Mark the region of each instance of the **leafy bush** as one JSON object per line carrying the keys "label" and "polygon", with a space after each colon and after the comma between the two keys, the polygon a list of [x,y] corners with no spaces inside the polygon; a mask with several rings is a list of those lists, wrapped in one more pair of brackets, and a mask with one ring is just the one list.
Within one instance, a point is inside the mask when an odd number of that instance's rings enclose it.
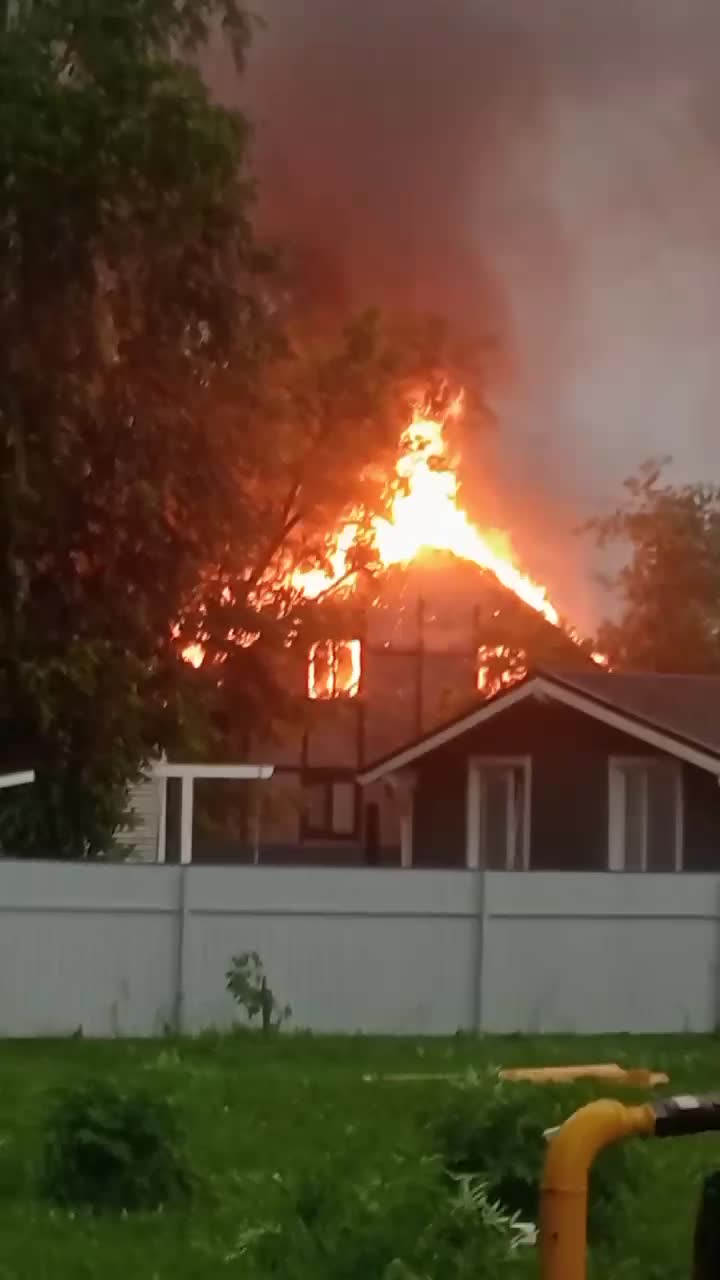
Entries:
{"label": "leafy bush", "polygon": [[510,1217],[491,1205],[482,1186],[468,1179],[449,1184],[438,1161],[400,1163],[391,1178],[376,1177],[360,1183],[349,1181],[331,1167],[308,1176],[288,1190],[287,1212],[280,1224],[247,1234],[247,1247],[253,1276],[260,1280],[281,1276],[286,1280],[427,1280],[517,1280],[530,1274],[532,1251],[522,1247],[522,1235]]}
{"label": "leafy bush", "polygon": [[232,957],[230,967],[226,973],[226,988],[236,1001],[245,1011],[250,1022],[259,1015],[263,1032],[267,1033],[277,1028],[291,1017],[292,1011],[289,1005],[281,1007],[267,981],[259,955],[255,952],[246,952]]}
{"label": "leafy bush", "polygon": [[167,1202],[190,1194],[191,1179],[175,1109],[167,1099],[139,1088],[124,1090],[106,1081],[91,1081],[65,1090],[55,1096],[45,1129],[43,1172],[43,1191],[56,1204],[100,1210],[122,1210],[155,1209]]}
{"label": "leafy bush", "polygon": [[[561,1124],[577,1109],[599,1095],[596,1088],[586,1085],[539,1085],[494,1081],[454,1088],[446,1104],[428,1121],[432,1143],[450,1175],[476,1176],[485,1182],[490,1196],[524,1220],[537,1221],[540,1178],[546,1150],[545,1130]],[[589,1209],[589,1235],[595,1240],[613,1232],[612,1217],[636,1181],[637,1158],[630,1143],[607,1149],[594,1164],[590,1184]]]}

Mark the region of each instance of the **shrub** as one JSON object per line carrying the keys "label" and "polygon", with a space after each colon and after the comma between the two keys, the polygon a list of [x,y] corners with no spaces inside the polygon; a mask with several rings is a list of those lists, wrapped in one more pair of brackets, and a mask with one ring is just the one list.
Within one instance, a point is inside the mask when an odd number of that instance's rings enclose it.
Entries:
{"label": "shrub", "polygon": [[[429,1121],[432,1145],[451,1175],[476,1176],[485,1182],[490,1196],[524,1220],[537,1221],[540,1178],[546,1150],[545,1130],[560,1124],[578,1108],[599,1095],[596,1088],[586,1085],[539,1085],[494,1081],[453,1088],[450,1098]],[[604,1152],[594,1165],[590,1183],[589,1210],[589,1237],[599,1240],[612,1232],[611,1218],[636,1180],[636,1158],[631,1145],[619,1145]]]}
{"label": "shrub", "polygon": [[168,1201],[189,1195],[191,1179],[175,1109],[167,1099],[138,1088],[123,1089],[109,1082],[93,1081],[56,1093],[45,1128],[43,1172],[43,1191],[56,1204],[100,1210],[156,1209]]}
{"label": "shrub", "polygon": [[226,988],[240,1007],[244,1009],[250,1022],[259,1015],[263,1032],[267,1033],[278,1028],[291,1017],[292,1011],[289,1005],[281,1007],[267,981],[259,955],[255,952],[246,952],[232,957],[230,967],[226,973]]}
{"label": "shrub", "polygon": [[401,1163],[389,1178],[377,1176],[355,1183],[335,1169],[317,1170],[289,1190],[286,1214],[270,1228],[254,1233],[249,1250],[252,1275],[259,1280],[280,1276],[285,1280],[425,1280],[519,1280],[530,1275],[533,1251],[522,1247],[514,1223],[491,1206],[482,1187],[467,1180],[449,1184],[437,1160]]}

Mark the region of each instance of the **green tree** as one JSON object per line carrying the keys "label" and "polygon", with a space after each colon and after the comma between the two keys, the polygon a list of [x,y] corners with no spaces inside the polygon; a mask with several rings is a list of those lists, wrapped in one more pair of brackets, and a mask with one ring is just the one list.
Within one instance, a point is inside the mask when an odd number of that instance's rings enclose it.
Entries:
{"label": "green tree", "polygon": [[[266,722],[283,712],[283,664],[314,610],[288,585],[291,567],[322,562],[336,518],[358,503],[367,512],[383,504],[382,463],[395,447],[418,379],[437,378],[449,356],[447,336],[435,326],[388,326],[372,313],[333,331],[304,322],[253,235],[248,122],[211,101],[192,59],[220,22],[241,62],[252,24],[233,0],[37,0],[0,34],[0,580],[0,700],[5,765],[29,764],[38,770],[37,786],[6,801],[0,814],[0,843],[6,848],[91,856],[106,849],[123,816],[128,782],[158,745],[190,752],[207,745],[213,725]],[[184,645],[200,640],[207,658],[197,672],[179,657]]]}
{"label": "green tree", "polygon": [[273,341],[256,284],[262,263],[247,220],[250,194],[245,168],[248,129],[244,119],[213,107],[187,58],[200,46],[215,18],[223,21],[239,59],[249,36],[248,21],[231,0],[108,0],[42,0],[20,13],[0,37],[0,180],[3,192],[0,259],[0,690],[7,755],[35,765],[39,784],[3,810],[2,838],[5,845],[90,854],[104,847],[122,815],[125,785],[149,751],[181,717],[181,690],[168,620],[196,579],[212,538],[208,494],[224,467],[220,443],[209,440],[199,411],[202,392],[229,351],[250,377],[259,346]]}
{"label": "green tree", "polygon": [[611,515],[590,521],[587,527],[602,548],[617,546],[625,557],[621,567],[610,583],[617,593],[620,607],[617,618],[604,623],[597,642],[617,668],[663,672],[710,673],[720,671],[720,487],[706,484],[671,485],[663,479],[663,467],[650,462],[625,483],[625,500]]}

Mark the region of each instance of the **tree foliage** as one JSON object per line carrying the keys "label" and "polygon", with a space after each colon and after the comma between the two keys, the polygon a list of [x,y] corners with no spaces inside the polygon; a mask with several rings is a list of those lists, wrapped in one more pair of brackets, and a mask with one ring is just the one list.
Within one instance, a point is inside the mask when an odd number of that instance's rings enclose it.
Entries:
{"label": "tree foliage", "polygon": [[609,516],[593,520],[587,526],[602,547],[618,545],[627,558],[611,583],[619,595],[619,617],[604,624],[598,642],[617,668],[664,672],[708,673],[720,672],[720,487],[701,483],[675,486],[664,481],[662,466],[650,462],[625,483],[626,500]]}
{"label": "tree foliage", "polygon": [[[205,744],[220,705],[228,723],[253,724],[282,710],[282,663],[314,610],[288,586],[291,567],[318,564],[328,554],[327,535],[342,512],[358,506],[368,515],[385,501],[381,465],[395,448],[418,380],[437,379],[454,357],[446,334],[435,326],[389,324],[371,311],[340,328],[308,324],[253,234],[248,122],[212,102],[191,60],[220,21],[241,61],[252,26],[232,0],[38,0],[0,35],[0,576],[0,701],[6,764],[35,766],[39,783],[0,811],[0,845],[88,856],[107,849],[124,810],[127,783],[158,745],[191,753]],[[207,658],[198,672],[180,659],[183,646],[200,640]]]}

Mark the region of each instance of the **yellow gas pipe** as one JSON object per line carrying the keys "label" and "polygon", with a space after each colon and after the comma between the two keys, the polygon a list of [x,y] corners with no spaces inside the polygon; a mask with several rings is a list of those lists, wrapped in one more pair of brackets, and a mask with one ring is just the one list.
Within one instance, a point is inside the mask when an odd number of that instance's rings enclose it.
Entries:
{"label": "yellow gas pipe", "polygon": [[720,1130],[720,1093],[705,1096],[683,1095],[656,1100],[645,1105],[627,1106],[616,1100],[600,1100],[583,1107],[568,1119],[549,1141],[541,1189],[540,1222],[541,1280],[586,1280],[586,1239],[588,1176],[592,1162],[602,1149],[623,1139],[634,1136],[672,1138]]}
{"label": "yellow gas pipe", "polygon": [[626,1106],[619,1101],[601,1100],[587,1105],[570,1117],[550,1140],[541,1188],[540,1225],[541,1280],[586,1280],[586,1238],[588,1174],[595,1157],[607,1146],[631,1136],[652,1136],[655,1131],[656,1116],[652,1105]]}

